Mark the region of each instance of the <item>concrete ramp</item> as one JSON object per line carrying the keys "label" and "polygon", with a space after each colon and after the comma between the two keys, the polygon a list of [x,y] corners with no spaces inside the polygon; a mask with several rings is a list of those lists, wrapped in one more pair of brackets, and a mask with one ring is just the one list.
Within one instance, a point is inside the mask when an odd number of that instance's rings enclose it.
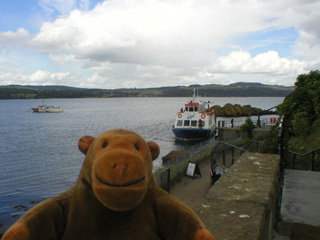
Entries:
{"label": "concrete ramp", "polygon": [[286,169],[285,171],[283,191],[282,197],[281,214],[284,221],[289,222],[293,222],[302,223],[315,226],[320,226],[320,172],[305,171],[297,170],[292,170]]}

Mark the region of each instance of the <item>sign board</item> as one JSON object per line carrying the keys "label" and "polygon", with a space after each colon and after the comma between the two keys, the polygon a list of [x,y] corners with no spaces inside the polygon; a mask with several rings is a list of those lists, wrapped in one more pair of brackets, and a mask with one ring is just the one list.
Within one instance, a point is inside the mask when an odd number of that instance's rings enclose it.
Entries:
{"label": "sign board", "polygon": [[270,123],[276,123],[276,118],[272,117],[271,119],[270,117]]}
{"label": "sign board", "polygon": [[201,174],[200,169],[198,163],[194,163],[190,162],[189,161],[186,173],[187,176],[194,177],[195,174],[198,174],[201,178]]}

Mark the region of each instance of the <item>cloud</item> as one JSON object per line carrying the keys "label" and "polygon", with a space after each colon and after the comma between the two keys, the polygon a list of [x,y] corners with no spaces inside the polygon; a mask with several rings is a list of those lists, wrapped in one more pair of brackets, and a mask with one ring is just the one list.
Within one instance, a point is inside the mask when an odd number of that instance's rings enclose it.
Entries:
{"label": "cloud", "polygon": [[[106,61],[118,63],[136,63],[145,65],[188,66],[195,66],[203,64],[221,44],[231,44],[230,38],[245,31],[252,31],[269,26],[263,19],[254,9],[248,9],[243,5],[229,3],[224,5],[217,1],[158,1],[154,0],[146,1],[123,0],[119,1],[112,0],[104,2],[91,11],[85,12],[77,10],[71,12],[68,17],[58,19],[53,22],[44,23],[39,32],[33,40],[33,45],[43,52],[70,52],[78,58],[89,59],[96,61]],[[244,19],[242,15],[248,16]]]}
{"label": "cloud", "polygon": [[295,59],[281,58],[276,51],[270,51],[256,55],[257,56],[252,57],[250,53],[243,50],[231,52],[228,56],[223,56],[218,58],[209,69],[209,72],[213,74],[218,73],[247,74],[260,77],[258,78],[266,83],[275,84],[277,79],[281,84],[286,85],[293,85],[296,76],[300,74],[308,72],[311,69],[317,69],[320,65],[320,61],[302,61]]}
{"label": "cloud", "polygon": [[250,53],[243,50],[231,52],[228,56],[223,56],[218,58],[213,65],[210,70],[213,72],[226,73],[268,73],[277,74],[281,75],[290,73],[295,70],[297,74],[307,71],[303,68],[308,67],[308,62],[304,61],[294,60],[296,59],[291,60],[286,58],[279,57],[278,53],[274,51],[267,51],[269,52],[259,54],[254,57],[252,57]]}
{"label": "cloud", "polygon": [[83,80],[81,77],[72,75],[68,72],[54,72],[54,73],[46,71],[40,70],[38,70],[29,75],[28,74],[8,72],[0,74],[0,81],[2,85],[19,84],[26,85],[24,84],[37,85],[65,85],[65,82],[71,83],[71,85],[80,85]]}
{"label": "cloud", "polygon": [[28,31],[22,28],[20,28],[15,32],[12,31],[0,32],[0,50],[3,49],[9,49],[24,48],[29,45],[28,44],[31,39],[31,37]]}
{"label": "cloud", "polygon": [[[39,5],[49,16],[54,16],[54,20],[43,23],[39,31],[32,35],[23,29],[13,32],[0,33],[0,48],[17,47],[25,40],[26,47],[32,46],[36,52],[48,57],[51,65],[46,68],[42,66],[32,70],[33,74],[25,75],[45,82],[46,71],[51,82],[60,82],[59,78],[51,76],[56,71],[60,73],[70,73],[60,79],[70,79],[65,84],[76,84],[84,86],[108,88],[129,87],[149,87],[178,85],[220,83],[226,84],[237,81],[264,81],[270,84],[279,82],[292,85],[298,74],[319,68],[320,42],[320,31],[317,24],[320,20],[320,1],[284,0],[280,1],[244,0],[176,0],[110,0],[101,2],[90,10],[90,0],[39,0]],[[253,35],[257,36],[244,46],[240,40]],[[287,29],[294,37],[280,35]],[[286,44],[286,50],[279,50]],[[10,39],[15,39],[12,44]]]}

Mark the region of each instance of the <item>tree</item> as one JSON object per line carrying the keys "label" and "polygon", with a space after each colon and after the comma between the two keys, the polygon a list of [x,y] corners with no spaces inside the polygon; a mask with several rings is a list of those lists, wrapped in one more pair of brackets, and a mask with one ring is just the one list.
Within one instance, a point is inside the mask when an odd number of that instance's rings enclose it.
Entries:
{"label": "tree", "polygon": [[315,70],[317,71],[312,71],[308,74],[303,74],[298,76],[295,85],[295,91],[291,94],[285,98],[284,102],[278,106],[278,110],[285,116],[287,130],[291,136],[305,136],[309,134],[313,131],[316,126],[315,122],[318,122],[320,118],[320,70]]}
{"label": "tree", "polygon": [[247,117],[247,118],[244,124],[240,126],[241,133],[242,132],[248,133],[247,134],[248,138],[252,138],[253,136],[253,130],[255,127],[255,126],[253,122],[250,117]]}

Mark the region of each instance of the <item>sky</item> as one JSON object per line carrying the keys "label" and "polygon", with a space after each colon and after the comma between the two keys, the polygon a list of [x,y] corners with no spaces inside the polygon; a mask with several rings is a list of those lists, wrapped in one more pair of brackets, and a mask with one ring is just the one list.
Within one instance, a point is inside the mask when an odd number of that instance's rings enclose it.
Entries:
{"label": "sky", "polygon": [[258,82],[270,85],[293,86],[298,75],[320,69],[320,0],[133,0],[0,0],[0,85],[18,84],[23,85],[62,85],[75,87],[113,89],[122,88],[146,88],[168,86],[186,86],[196,84],[221,84],[226,85],[238,82]]}

